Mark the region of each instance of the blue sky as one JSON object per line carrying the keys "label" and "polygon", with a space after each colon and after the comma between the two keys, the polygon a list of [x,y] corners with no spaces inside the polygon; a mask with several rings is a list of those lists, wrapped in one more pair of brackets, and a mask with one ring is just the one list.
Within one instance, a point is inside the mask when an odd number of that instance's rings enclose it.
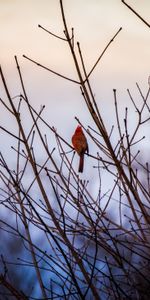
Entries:
{"label": "blue sky", "polygon": [[[79,86],[56,76],[42,69],[23,58],[23,54],[28,56],[46,66],[69,77],[77,79],[75,70],[68,46],[61,41],[56,39],[45,32],[38,28],[38,23],[58,35],[63,36],[63,27],[58,0],[0,0],[0,62],[7,80],[7,82],[12,98],[21,93],[21,89],[14,59],[14,55],[17,55],[23,76],[27,94],[32,105],[39,111],[41,105],[46,105],[45,111],[43,116],[50,125],[55,127],[62,136],[70,143],[72,135],[76,126],[75,116],[77,116],[85,126],[93,125],[80,91]],[[136,82],[138,82],[145,94],[148,88],[148,77],[150,74],[150,65],[149,61],[150,47],[150,38],[149,29],[118,0],[64,0],[64,4],[68,25],[75,28],[75,42],[80,41],[88,72],[90,70],[100,54],[117,31],[121,26],[123,28],[115,40],[108,49],[101,61],[92,74],[90,79],[98,106],[107,126],[109,133],[114,121],[114,108],[113,89],[116,88],[118,95],[118,101],[120,108],[120,115],[124,116],[124,107],[129,104],[129,100],[126,89],[130,88],[132,94],[139,102],[139,95],[136,89]],[[85,173],[82,175],[91,180],[88,187],[91,194],[96,198],[99,187],[99,178],[96,171],[91,168],[96,163],[88,158],[90,157],[85,157]],[[10,137],[2,133],[1,140],[2,141],[0,150],[13,164],[8,166],[13,170],[16,157],[11,149],[12,144],[15,143]],[[150,9],[150,0],[130,0],[129,3],[148,21]],[[3,126],[14,132],[16,128],[14,120],[0,108],[0,126]],[[110,186],[114,184],[114,178],[108,178],[108,174],[104,174],[102,169],[102,180],[103,188],[102,193],[108,192]],[[38,138],[35,149],[38,161],[44,160],[43,148],[38,145]],[[28,116],[25,109],[21,118],[28,133],[30,126],[28,120]],[[129,124],[134,127],[135,109],[132,109],[129,119]],[[50,149],[53,149],[54,143],[48,128],[47,135]],[[6,102],[6,96],[3,90],[2,84],[0,81],[0,96]],[[148,130],[148,143],[147,152],[149,157],[149,127]],[[31,178],[27,172],[28,177],[26,181],[27,186]],[[89,140],[90,148],[90,154],[94,152]],[[75,159],[78,165],[79,158],[76,155]],[[41,128],[44,135],[45,129]]]}

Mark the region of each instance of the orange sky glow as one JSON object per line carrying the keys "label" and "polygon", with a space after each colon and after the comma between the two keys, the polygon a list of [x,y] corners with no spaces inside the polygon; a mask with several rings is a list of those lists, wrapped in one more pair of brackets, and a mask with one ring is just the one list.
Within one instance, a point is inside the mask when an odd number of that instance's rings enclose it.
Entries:
{"label": "orange sky glow", "polygon": [[[52,69],[72,78],[77,78],[70,52],[66,43],[56,39],[48,34],[38,27],[39,24],[58,35],[63,36],[63,27],[58,0],[6,0],[0,2],[0,62],[6,76],[13,95],[14,97],[18,92],[18,77],[14,59],[14,55],[17,55],[23,74],[29,95],[37,108],[42,104],[47,104],[47,112],[46,117],[50,118],[50,122],[61,130],[63,120],[70,123],[76,115],[88,124],[89,120],[78,86],[64,80],[34,65],[23,57],[24,54]],[[123,28],[115,40],[111,45],[95,70],[91,76],[91,80],[98,103],[108,104],[112,99],[112,89],[116,88],[123,92],[129,87],[135,89],[135,83],[138,82],[147,89],[147,81],[150,71],[149,55],[150,51],[150,41],[149,28],[147,27],[118,0],[104,0],[100,1],[96,0],[64,0],[64,6],[69,27],[74,27],[75,31],[75,42],[80,41],[87,68],[89,71],[104,48],[120,27]],[[142,1],[136,0],[127,2],[148,21],[149,17],[150,5],[149,0]],[[53,106],[53,113],[50,112]]]}

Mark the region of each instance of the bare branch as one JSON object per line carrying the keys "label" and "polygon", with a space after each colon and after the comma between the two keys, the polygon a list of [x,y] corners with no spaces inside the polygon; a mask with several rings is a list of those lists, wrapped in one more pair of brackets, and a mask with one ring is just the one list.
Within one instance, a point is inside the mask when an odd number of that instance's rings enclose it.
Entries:
{"label": "bare branch", "polygon": [[150,28],[150,24],[144,19],[143,19],[141,15],[140,15],[128,4],[123,0],[121,0],[123,4],[125,4],[137,17],[145,24]]}

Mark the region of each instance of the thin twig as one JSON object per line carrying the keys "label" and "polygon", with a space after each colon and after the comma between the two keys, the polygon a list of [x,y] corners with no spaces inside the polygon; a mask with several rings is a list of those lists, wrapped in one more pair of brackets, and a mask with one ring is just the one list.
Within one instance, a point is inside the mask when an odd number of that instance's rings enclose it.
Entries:
{"label": "thin twig", "polygon": [[28,57],[25,55],[23,55],[23,57],[32,62],[38,66],[56,75],[57,75],[57,76],[72,82],[78,84],[79,84],[81,83],[75,80],[70,78],[63,75],[48,68],[49,67],[44,66],[41,64]]}
{"label": "thin twig", "polygon": [[109,42],[102,52],[101,54],[94,65],[91,70],[87,76],[87,77],[85,80],[86,82],[87,78],[88,78],[89,78],[91,74],[99,62],[100,60],[103,56],[106,51],[110,45],[114,40],[118,34],[119,34],[122,29],[122,27],[119,28],[119,29],[113,37]]}
{"label": "thin twig", "polygon": [[144,19],[140,16],[142,15],[140,15],[128,4],[123,0],[121,0],[123,4],[124,4],[138,17],[141,21],[142,19],[142,23],[143,21],[150,29],[150,24]]}

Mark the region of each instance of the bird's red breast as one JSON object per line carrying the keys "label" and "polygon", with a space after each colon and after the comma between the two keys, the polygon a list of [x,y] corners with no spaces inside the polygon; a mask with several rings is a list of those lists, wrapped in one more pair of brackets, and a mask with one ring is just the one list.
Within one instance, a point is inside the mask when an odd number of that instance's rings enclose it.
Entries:
{"label": "bird's red breast", "polygon": [[77,127],[73,136],[72,137],[72,143],[74,148],[79,155],[81,155],[85,153],[87,150],[88,152],[88,146],[87,141],[81,126],[77,126]]}

